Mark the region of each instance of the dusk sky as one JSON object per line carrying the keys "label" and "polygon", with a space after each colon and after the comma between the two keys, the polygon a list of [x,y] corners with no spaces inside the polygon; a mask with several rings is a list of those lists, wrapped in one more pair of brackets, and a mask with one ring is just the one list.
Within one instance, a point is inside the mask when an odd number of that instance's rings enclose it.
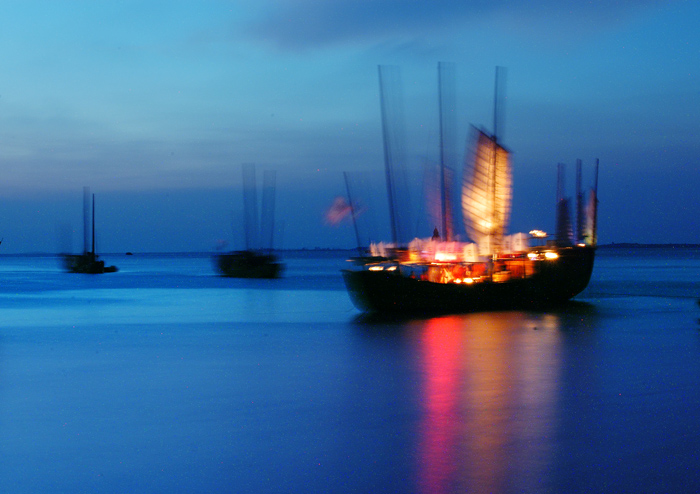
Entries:
{"label": "dusk sky", "polygon": [[418,176],[425,161],[438,159],[437,63],[452,62],[455,67],[459,156],[463,156],[470,124],[491,128],[495,66],[507,67],[502,143],[513,151],[514,185],[511,231],[553,230],[557,163],[566,163],[572,195],[575,159],[582,159],[584,185],[591,185],[594,160],[599,158],[599,242],[700,243],[700,1],[598,1],[550,0],[514,1],[306,0],[196,1],[3,1],[0,47],[0,253],[76,251],[82,247],[82,188],[87,185],[96,196],[98,252],[211,251],[224,240],[230,248],[242,248],[241,164],[248,163],[277,171],[277,248],[355,247],[351,224],[325,225],[323,212],[344,192],[343,172],[372,172],[384,176],[377,65],[401,67],[407,166]]}

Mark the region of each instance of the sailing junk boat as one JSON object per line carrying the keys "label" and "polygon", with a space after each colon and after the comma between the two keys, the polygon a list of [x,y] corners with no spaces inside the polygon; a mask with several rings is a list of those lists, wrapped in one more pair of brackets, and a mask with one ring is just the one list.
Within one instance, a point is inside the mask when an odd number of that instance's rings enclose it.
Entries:
{"label": "sailing junk boat", "polygon": [[[84,192],[84,250],[83,254],[65,254],[63,257],[65,270],[73,273],[96,274],[115,272],[118,270],[116,266],[105,266],[104,261],[98,259],[95,249],[95,205],[94,194],[90,197],[89,190],[86,186]],[[92,241],[90,250],[88,250],[88,231],[91,230]],[[90,214],[90,201],[92,201],[91,208],[91,227],[89,218]]]}
{"label": "sailing junk boat", "polygon": [[[398,243],[370,245],[370,256],[353,259],[353,267],[342,272],[351,300],[362,311],[413,313],[441,313],[540,307],[560,304],[572,298],[585,289],[592,273],[596,246],[597,168],[596,162],[596,182],[585,210],[582,201],[578,200],[578,226],[575,237],[571,228],[566,229],[568,203],[558,197],[557,231],[568,231],[552,241],[542,242],[546,234],[540,231],[506,235],[510,214],[512,193],[512,178],[510,154],[498,141],[496,136],[474,128],[475,146],[473,154],[465,163],[462,190],[462,211],[466,232],[473,242],[467,243],[447,239],[415,239],[406,246],[397,247]],[[578,165],[577,198],[581,198],[579,160]],[[563,184],[563,174],[559,173],[559,185]],[[539,245],[530,246],[534,238]]]}
{"label": "sailing junk boat", "polygon": [[[246,246],[245,250],[215,255],[215,266],[222,276],[241,278],[278,278],[281,274],[283,266],[272,252],[274,223],[275,171],[265,170],[263,178],[262,219],[262,230],[258,227],[257,202],[254,164],[244,164],[243,169],[244,197],[244,210]],[[259,248],[260,236],[266,245],[264,249]]]}

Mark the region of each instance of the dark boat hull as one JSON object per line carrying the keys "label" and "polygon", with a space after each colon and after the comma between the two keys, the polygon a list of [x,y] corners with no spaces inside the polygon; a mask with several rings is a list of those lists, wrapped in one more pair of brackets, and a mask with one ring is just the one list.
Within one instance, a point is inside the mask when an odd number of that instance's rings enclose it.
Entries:
{"label": "dark boat hull", "polygon": [[470,284],[439,283],[422,280],[400,274],[400,269],[394,271],[344,270],[343,277],[351,299],[359,310],[371,312],[417,313],[456,313],[510,309],[537,308],[560,305],[583,291],[589,282],[593,267],[595,249],[591,247],[571,247],[558,250],[559,258],[552,261],[539,261],[536,273],[526,278],[513,279],[502,282],[488,281]]}
{"label": "dark boat hull", "polygon": [[96,256],[90,253],[75,255],[68,254],[63,256],[64,266],[67,271],[72,273],[93,274],[100,274],[114,272],[118,270],[115,266],[105,266],[104,261],[98,260]]}
{"label": "dark boat hull", "polygon": [[241,251],[217,255],[215,259],[215,263],[218,270],[222,276],[241,278],[260,278],[271,279],[278,278],[281,274],[283,268],[282,264],[278,262],[275,256],[268,254],[261,254],[249,251]]}

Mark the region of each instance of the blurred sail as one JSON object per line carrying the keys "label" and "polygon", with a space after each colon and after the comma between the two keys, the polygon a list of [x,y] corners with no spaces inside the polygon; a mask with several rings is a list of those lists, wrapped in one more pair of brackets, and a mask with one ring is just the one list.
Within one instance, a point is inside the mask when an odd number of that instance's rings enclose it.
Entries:
{"label": "blurred sail", "polygon": [[247,163],[242,165],[243,181],[244,205],[244,220],[245,234],[246,250],[254,250],[259,249],[259,227],[255,170],[255,164]]}
{"label": "blurred sail", "polygon": [[555,238],[557,245],[562,246],[568,246],[572,245],[573,239],[573,224],[571,220],[570,203],[570,199],[565,196],[565,164],[559,163],[557,169],[557,185],[556,208],[556,215]]}
{"label": "blurred sail", "polygon": [[595,230],[596,205],[597,201],[596,195],[594,190],[590,190],[585,212],[586,217],[585,222],[584,241],[587,245],[591,245],[595,246],[597,242]]}
{"label": "blurred sail", "polygon": [[266,250],[273,250],[274,223],[275,199],[276,185],[276,172],[273,170],[264,170],[263,175],[262,206],[261,217],[261,247]]}
{"label": "blurred sail", "polygon": [[486,253],[480,249],[480,253],[491,255],[498,251],[509,222],[512,196],[512,172],[509,152],[498,144],[493,137],[476,128],[476,145],[472,156],[465,164],[462,192],[462,207],[465,226],[468,236],[480,246],[485,246]]}
{"label": "blurred sail", "polygon": [[595,176],[594,187],[589,191],[589,197],[586,205],[585,220],[586,225],[585,228],[584,240],[587,245],[597,246],[597,206],[598,202],[597,195],[598,171],[599,163],[596,159]]}
{"label": "blurred sail", "polygon": [[570,199],[565,198],[558,201],[556,209],[556,227],[555,238],[557,246],[568,246],[572,245],[573,235],[573,228],[570,211]]}

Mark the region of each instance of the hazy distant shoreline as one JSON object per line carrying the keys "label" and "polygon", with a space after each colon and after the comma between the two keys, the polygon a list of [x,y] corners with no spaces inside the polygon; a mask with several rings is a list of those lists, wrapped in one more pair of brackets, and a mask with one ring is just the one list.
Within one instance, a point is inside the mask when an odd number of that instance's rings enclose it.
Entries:
{"label": "hazy distant shoreline", "polygon": [[[617,243],[614,242],[609,244],[602,244],[598,245],[598,249],[605,250],[626,249],[630,248],[645,249],[700,249],[700,244],[686,243],[633,243],[629,242]],[[221,251],[204,251],[202,252],[140,252],[99,253],[100,257],[118,256],[151,257],[207,257],[222,253]],[[357,254],[357,248],[317,248],[283,249],[274,249],[275,252],[284,257],[285,254],[336,254],[345,253],[349,256],[353,256]],[[58,253],[4,253],[0,252],[0,257],[56,257],[63,254]]]}
{"label": "hazy distant shoreline", "polygon": [[602,244],[598,245],[599,250],[600,249],[633,248],[700,248],[700,244],[684,243],[666,243],[662,244],[658,243],[653,243],[649,244],[643,243],[616,243],[614,242],[609,244]]}

